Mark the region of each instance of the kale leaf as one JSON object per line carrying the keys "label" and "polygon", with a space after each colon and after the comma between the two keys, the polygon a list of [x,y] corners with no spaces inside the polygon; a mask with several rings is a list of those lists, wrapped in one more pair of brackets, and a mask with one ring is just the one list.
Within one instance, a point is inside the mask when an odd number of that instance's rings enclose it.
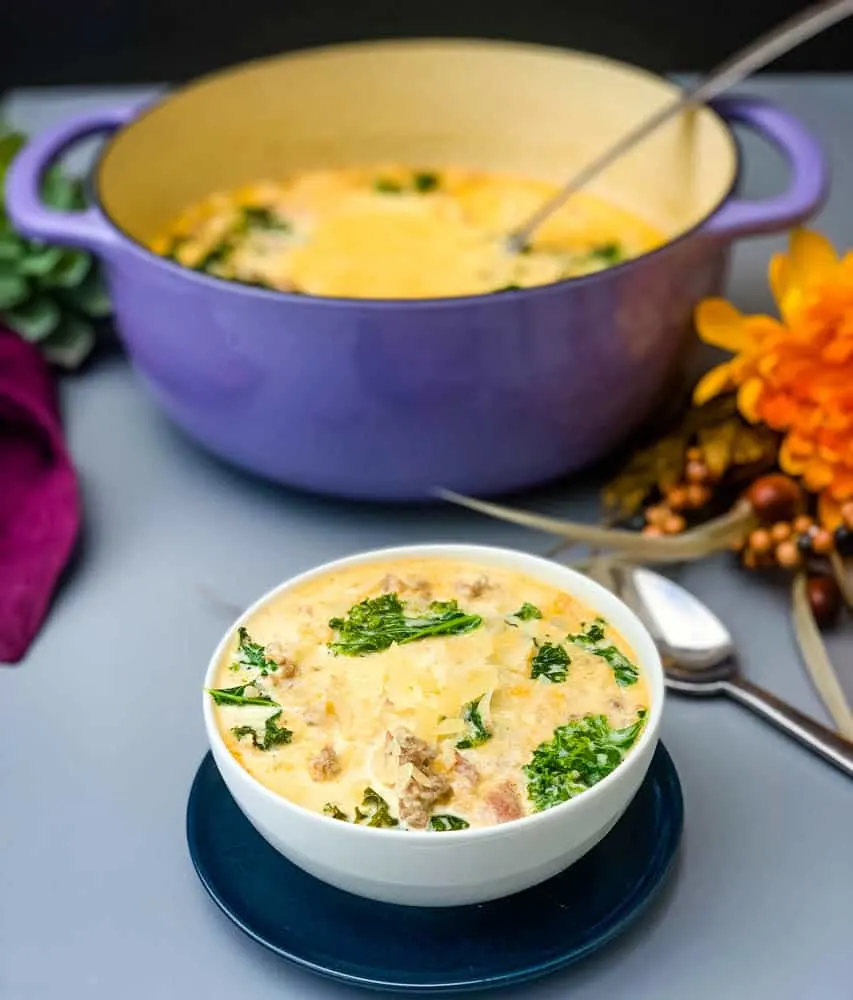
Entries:
{"label": "kale leaf", "polygon": [[267,751],[278,745],[290,743],[292,739],[292,731],[278,724],[278,720],[282,713],[280,708],[265,720],[263,737],[259,737],[257,730],[253,727],[246,725],[233,727],[231,731],[238,740],[246,736],[251,737],[254,748],[263,751]]}
{"label": "kale leaf", "polygon": [[583,626],[583,632],[567,636],[570,642],[604,659],[612,669],[616,681],[619,686],[626,687],[635,684],[639,678],[639,672],[636,666],[614,645],[606,642],[605,629],[606,621],[601,618],[596,618],[591,624]]}
{"label": "kale leaf", "polygon": [[[239,238],[246,233],[261,231],[276,231],[287,232],[291,228],[288,222],[271,209],[264,207],[249,206],[241,209],[224,238],[213,246],[191,269],[208,273],[212,267],[226,262],[238,244]],[[174,241],[167,255],[171,259],[177,261],[177,253],[182,241]]]}
{"label": "kale leaf", "polygon": [[535,679],[541,676],[553,683],[558,683],[566,680],[571,659],[565,649],[560,645],[545,642],[541,646],[535,642],[536,651],[531,660],[531,678]]}
{"label": "kale leaf", "polygon": [[461,830],[469,828],[470,824],[465,820],[459,817],[449,814],[437,814],[430,817],[427,827],[428,830],[438,832]]}
{"label": "kale leaf", "polygon": [[391,816],[389,806],[385,799],[380,796],[372,787],[367,787],[364,792],[361,807],[356,807],[354,823],[378,828],[383,827],[392,828],[398,826],[399,821]]}
{"label": "kale leaf", "polygon": [[540,619],[543,617],[541,611],[534,605],[529,602],[524,602],[519,610],[513,613],[512,617],[514,617],[524,621],[535,619]]}
{"label": "kale leaf", "polygon": [[252,640],[246,628],[241,626],[238,630],[238,652],[236,661],[231,664],[231,669],[236,671],[244,667],[253,667],[258,669],[263,677],[277,669],[277,664],[267,656],[263,645]]}
{"label": "kale leaf", "polygon": [[538,812],[547,809],[570,799],[591,787],[611,773],[621,762],[627,752],[636,741],[645,724],[646,711],[641,709],[635,722],[621,729],[612,730],[605,715],[588,715],[557,728],[552,739],[539,745],[533,752],[530,763],[523,768],[527,780],[528,796]]}
{"label": "kale leaf", "polygon": [[334,819],[347,822],[349,818],[346,813],[341,810],[335,803],[326,803],[323,808],[324,815]]}
{"label": "kale leaf", "polygon": [[468,727],[466,735],[456,743],[456,749],[471,749],[482,745],[491,738],[492,734],[483,721],[478,707],[483,695],[465,704],[462,711],[462,718]]}
{"label": "kale leaf", "polygon": [[287,232],[290,228],[289,223],[270,208],[265,207],[249,206],[242,209],[241,225],[247,230],[262,231],[278,231]]}
{"label": "kale leaf", "polygon": [[412,192],[423,194],[435,191],[440,185],[440,178],[437,173],[426,171],[414,172],[408,184],[388,178],[378,178],[374,181],[373,188],[376,192],[386,194],[401,194],[405,192]]}
{"label": "kale leaf", "polygon": [[[243,684],[228,688],[216,689],[207,689],[213,700],[217,705],[268,706],[279,704],[270,697],[253,681],[249,681]],[[253,686],[258,693],[257,696],[246,695],[245,691]]]}
{"label": "kale leaf", "polygon": [[589,253],[589,257],[608,266],[612,266],[619,263],[625,259],[625,251],[621,244],[617,242],[610,242],[593,248]]}
{"label": "kale leaf", "polygon": [[416,172],[413,177],[413,186],[418,193],[428,193],[434,191],[439,187],[440,181],[439,176],[433,172]]}
{"label": "kale leaf", "polygon": [[268,750],[273,746],[286,744],[291,742],[293,734],[290,730],[283,726],[279,725],[277,720],[281,714],[280,709],[268,718],[265,723],[264,742],[263,749]]}
{"label": "kale leaf", "polygon": [[402,193],[403,189],[402,185],[398,182],[393,180],[380,178],[375,181],[373,186],[375,191],[379,193],[390,194],[397,194]]}
{"label": "kale leaf", "polygon": [[598,616],[592,623],[582,623],[582,632],[570,635],[569,640],[585,648],[592,648],[596,644],[602,642],[605,638],[605,632],[606,620]]}
{"label": "kale leaf", "polygon": [[362,601],[350,609],[345,618],[332,618],[328,625],[339,634],[337,640],[329,643],[329,647],[336,653],[352,656],[361,656],[387,649],[394,643],[403,644],[441,635],[457,635],[472,631],[482,624],[481,616],[465,613],[459,609],[456,601],[431,602],[428,612],[418,617],[406,617],[402,603],[395,592]]}
{"label": "kale leaf", "polygon": [[233,250],[233,246],[229,238],[214,245],[191,269],[199,271],[208,271],[213,265],[224,263],[228,258]]}

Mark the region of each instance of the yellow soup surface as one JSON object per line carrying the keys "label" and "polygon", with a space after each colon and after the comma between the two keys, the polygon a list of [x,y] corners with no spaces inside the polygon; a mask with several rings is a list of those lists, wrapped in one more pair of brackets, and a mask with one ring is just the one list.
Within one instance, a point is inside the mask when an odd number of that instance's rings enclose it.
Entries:
{"label": "yellow soup surface", "polygon": [[284,181],[259,182],[230,193],[217,193],[188,208],[150,248],[182,265],[227,279],[316,296],[367,298],[424,298],[472,295],[541,285],[601,270],[664,243],[663,234],[632,213],[588,193],[578,193],[540,227],[526,253],[509,253],[505,237],[558,189],[552,182],[513,174],[457,168],[424,170],[393,166],[304,171]]}
{"label": "yellow soup surface", "polygon": [[294,803],[340,820],[375,826],[442,831],[486,826],[519,818],[579,795],[613,770],[630,750],[645,725],[649,691],[631,650],[612,626],[572,595],[513,570],[433,557],[361,564],[326,574],[284,591],[253,614],[226,645],[210,695],[223,741],[235,759],[263,785]]}

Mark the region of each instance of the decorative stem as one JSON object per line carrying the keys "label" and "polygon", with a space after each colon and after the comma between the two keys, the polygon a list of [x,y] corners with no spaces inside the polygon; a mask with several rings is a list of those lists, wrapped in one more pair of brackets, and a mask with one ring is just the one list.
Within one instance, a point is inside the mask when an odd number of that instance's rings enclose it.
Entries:
{"label": "decorative stem", "polygon": [[794,628],[801,655],[816,688],[840,733],[849,739],[853,739],[853,713],[838,680],[814,617],[807,595],[805,573],[797,573],[792,588],[792,608]]}
{"label": "decorative stem", "polygon": [[853,585],[848,574],[846,566],[844,561],[837,551],[832,551],[829,556],[829,559],[832,571],[843,598],[848,607],[853,608]]}
{"label": "decorative stem", "polygon": [[565,538],[574,544],[585,544],[619,553],[647,563],[669,563],[698,559],[742,541],[758,523],[750,504],[740,500],[728,513],[678,535],[659,537],[650,537],[636,532],[574,522],[529,512],[469,497],[445,490],[439,490],[438,495],[447,501],[495,518],[518,524]]}

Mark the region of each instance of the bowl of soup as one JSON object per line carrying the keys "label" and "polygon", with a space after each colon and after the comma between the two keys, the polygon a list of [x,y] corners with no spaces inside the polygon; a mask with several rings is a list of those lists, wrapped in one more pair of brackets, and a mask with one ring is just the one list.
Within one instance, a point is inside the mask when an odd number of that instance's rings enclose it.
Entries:
{"label": "bowl of soup", "polygon": [[[37,136],[17,157],[7,178],[8,213],[21,231],[30,237],[91,249],[103,258],[120,334],[140,379],[173,420],[210,451],[245,469],[289,485],[340,496],[387,501],[424,500],[438,487],[488,495],[538,484],[584,466],[612,449],[651,413],[679,379],[696,301],[720,290],[733,238],[788,228],[817,210],[826,192],[827,168],[818,145],[803,125],[779,107],[743,96],[723,99],[665,124],[573,198],[539,230],[523,254],[509,252],[505,237],[580,167],[677,93],[674,84],[637,68],[588,54],[526,44],[479,40],[424,39],[368,42],[293,53],[218,72],[173,90],[151,106],[127,105],[89,113]],[[93,206],[82,213],[49,211],[39,201],[39,177],[64,148],[97,131],[110,133],[92,176]],[[748,201],[736,193],[741,160],[732,126],[749,128],[781,151],[792,174],[786,191],[766,200]]]}
{"label": "bowl of soup", "polygon": [[643,781],[657,742],[664,695],[662,668],[654,643],[637,617],[615,596],[583,575],[552,561],[512,550],[468,545],[424,545],[373,551],[335,561],[288,580],[259,599],[228,629],[211,658],[204,681],[203,714],[213,757],[232,797],[260,834],[296,866],[343,890],[385,902],[426,907],[471,904],[505,896],[544,881],[578,860],[616,824]]}

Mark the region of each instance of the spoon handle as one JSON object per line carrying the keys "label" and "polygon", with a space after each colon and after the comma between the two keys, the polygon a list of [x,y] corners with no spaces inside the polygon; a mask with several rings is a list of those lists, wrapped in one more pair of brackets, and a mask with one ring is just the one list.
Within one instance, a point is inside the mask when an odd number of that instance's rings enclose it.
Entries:
{"label": "spoon handle", "polygon": [[769,722],[780,730],[829,762],[853,778],[853,743],[837,733],[794,708],[771,693],[737,675],[723,684],[723,692]]}
{"label": "spoon handle", "polygon": [[740,82],[758,69],[840,21],[853,14],[853,0],[826,0],[808,7],[776,27],[714,69],[708,76],[686,90],[623,137],[580,171],[559,191],[508,237],[508,244],[513,253],[523,250],[535,230],[574,193],[583,187],[599,173],[661,125],[685,109],[708,101]]}

